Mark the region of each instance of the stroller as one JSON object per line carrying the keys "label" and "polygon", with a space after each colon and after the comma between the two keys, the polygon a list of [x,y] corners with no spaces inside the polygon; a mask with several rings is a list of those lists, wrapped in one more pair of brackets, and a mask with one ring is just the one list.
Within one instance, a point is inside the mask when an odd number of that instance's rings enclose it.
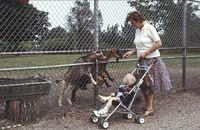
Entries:
{"label": "stroller", "polygon": [[[143,124],[145,122],[144,117],[141,116],[141,115],[134,113],[131,109],[133,103],[137,93],[138,93],[139,89],[142,84],[145,77],[148,73],[151,68],[157,61],[157,59],[155,59],[152,64],[148,65],[144,64],[145,63],[139,60],[139,62],[135,68],[132,72],[132,74],[134,74],[139,75],[139,79],[133,87],[129,92],[127,96],[121,101],[117,103],[116,107],[108,114],[104,116],[99,116],[101,117],[96,116],[95,113],[92,113],[91,117],[90,115],[90,120],[94,123],[99,123],[102,128],[106,129],[108,128],[110,124],[109,124],[108,120],[115,112],[123,114],[124,117],[128,119],[130,119],[134,118],[135,122],[141,124]],[[114,101],[114,105],[116,104]]]}

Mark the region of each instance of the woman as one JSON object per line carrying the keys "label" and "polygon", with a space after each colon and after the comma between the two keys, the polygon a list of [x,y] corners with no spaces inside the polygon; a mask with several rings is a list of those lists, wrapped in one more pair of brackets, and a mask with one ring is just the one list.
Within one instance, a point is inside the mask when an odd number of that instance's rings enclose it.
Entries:
{"label": "woman", "polygon": [[[144,16],[140,13],[138,11],[134,11],[134,12],[129,13],[127,17],[127,22],[131,21],[130,22],[136,29],[134,43],[136,47],[136,48],[133,49],[127,52],[122,57],[126,58],[130,56],[136,52],[137,54],[138,59],[149,65],[150,64],[156,59],[157,59],[157,61],[153,66],[149,72],[151,77],[153,78],[153,82],[149,80],[144,80],[145,82],[141,87],[142,92],[144,96],[145,102],[144,116],[148,116],[153,114],[154,113],[153,106],[153,101],[154,95],[156,91],[164,90],[168,90],[172,88],[168,72],[163,62],[160,57],[160,53],[158,49],[162,46],[162,44],[159,36],[158,33],[154,27],[150,24],[146,22]],[[146,78],[149,79],[151,78]]]}

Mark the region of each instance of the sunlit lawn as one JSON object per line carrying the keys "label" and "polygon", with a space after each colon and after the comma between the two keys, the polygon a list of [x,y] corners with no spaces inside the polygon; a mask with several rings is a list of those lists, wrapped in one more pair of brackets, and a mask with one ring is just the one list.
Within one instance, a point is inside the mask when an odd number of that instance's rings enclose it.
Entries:
{"label": "sunlit lawn", "polygon": [[72,63],[80,55],[34,55],[30,56],[15,56],[0,58],[0,68],[4,68],[17,67],[26,67],[43,66],[56,65],[67,64]]}
{"label": "sunlit lawn", "polygon": [[[51,55],[38,55],[20,56],[12,56],[0,57],[0,68],[22,67],[26,67],[43,66],[58,65],[69,64],[74,62],[77,58],[81,56],[82,55],[75,54],[65,55],[59,54],[53,55],[53,54]],[[163,60],[167,63],[165,64],[172,65],[180,64],[182,63],[182,59],[180,57],[176,59],[169,59]],[[198,58],[189,58],[188,60],[187,58],[187,63],[188,63],[195,66],[199,66],[200,64],[200,59]],[[161,55],[163,56],[161,57],[172,57],[181,56],[181,54],[179,53],[168,53],[170,54],[165,53]],[[130,58],[135,59],[136,59],[136,56],[133,56]],[[194,54],[189,54],[192,55],[196,55]]]}

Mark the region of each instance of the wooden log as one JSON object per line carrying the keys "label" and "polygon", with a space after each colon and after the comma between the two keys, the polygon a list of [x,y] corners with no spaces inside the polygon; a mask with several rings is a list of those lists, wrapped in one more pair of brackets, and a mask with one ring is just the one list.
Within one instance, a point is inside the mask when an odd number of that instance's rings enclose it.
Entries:
{"label": "wooden log", "polygon": [[6,101],[6,118],[12,121],[19,123],[26,123],[31,122],[36,120],[38,113],[37,103],[37,99],[23,99],[19,100],[12,100]]}

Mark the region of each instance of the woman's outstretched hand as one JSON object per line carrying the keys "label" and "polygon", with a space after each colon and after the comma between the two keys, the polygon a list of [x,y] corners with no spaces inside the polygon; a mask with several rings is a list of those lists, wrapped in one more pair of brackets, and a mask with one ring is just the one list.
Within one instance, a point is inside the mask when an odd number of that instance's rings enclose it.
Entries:
{"label": "woman's outstretched hand", "polygon": [[146,55],[149,55],[149,51],[144,51],[146,52],[141,53],[139,57],[140,60],[144,59],[148,56]]}
{"label": "woman's outstretched hand", "polygon": [[133,49],[127,52],[123,55],[123,58],[127,58],[131,56],[134,52],[137,52],[135,51],[137,50]]}

